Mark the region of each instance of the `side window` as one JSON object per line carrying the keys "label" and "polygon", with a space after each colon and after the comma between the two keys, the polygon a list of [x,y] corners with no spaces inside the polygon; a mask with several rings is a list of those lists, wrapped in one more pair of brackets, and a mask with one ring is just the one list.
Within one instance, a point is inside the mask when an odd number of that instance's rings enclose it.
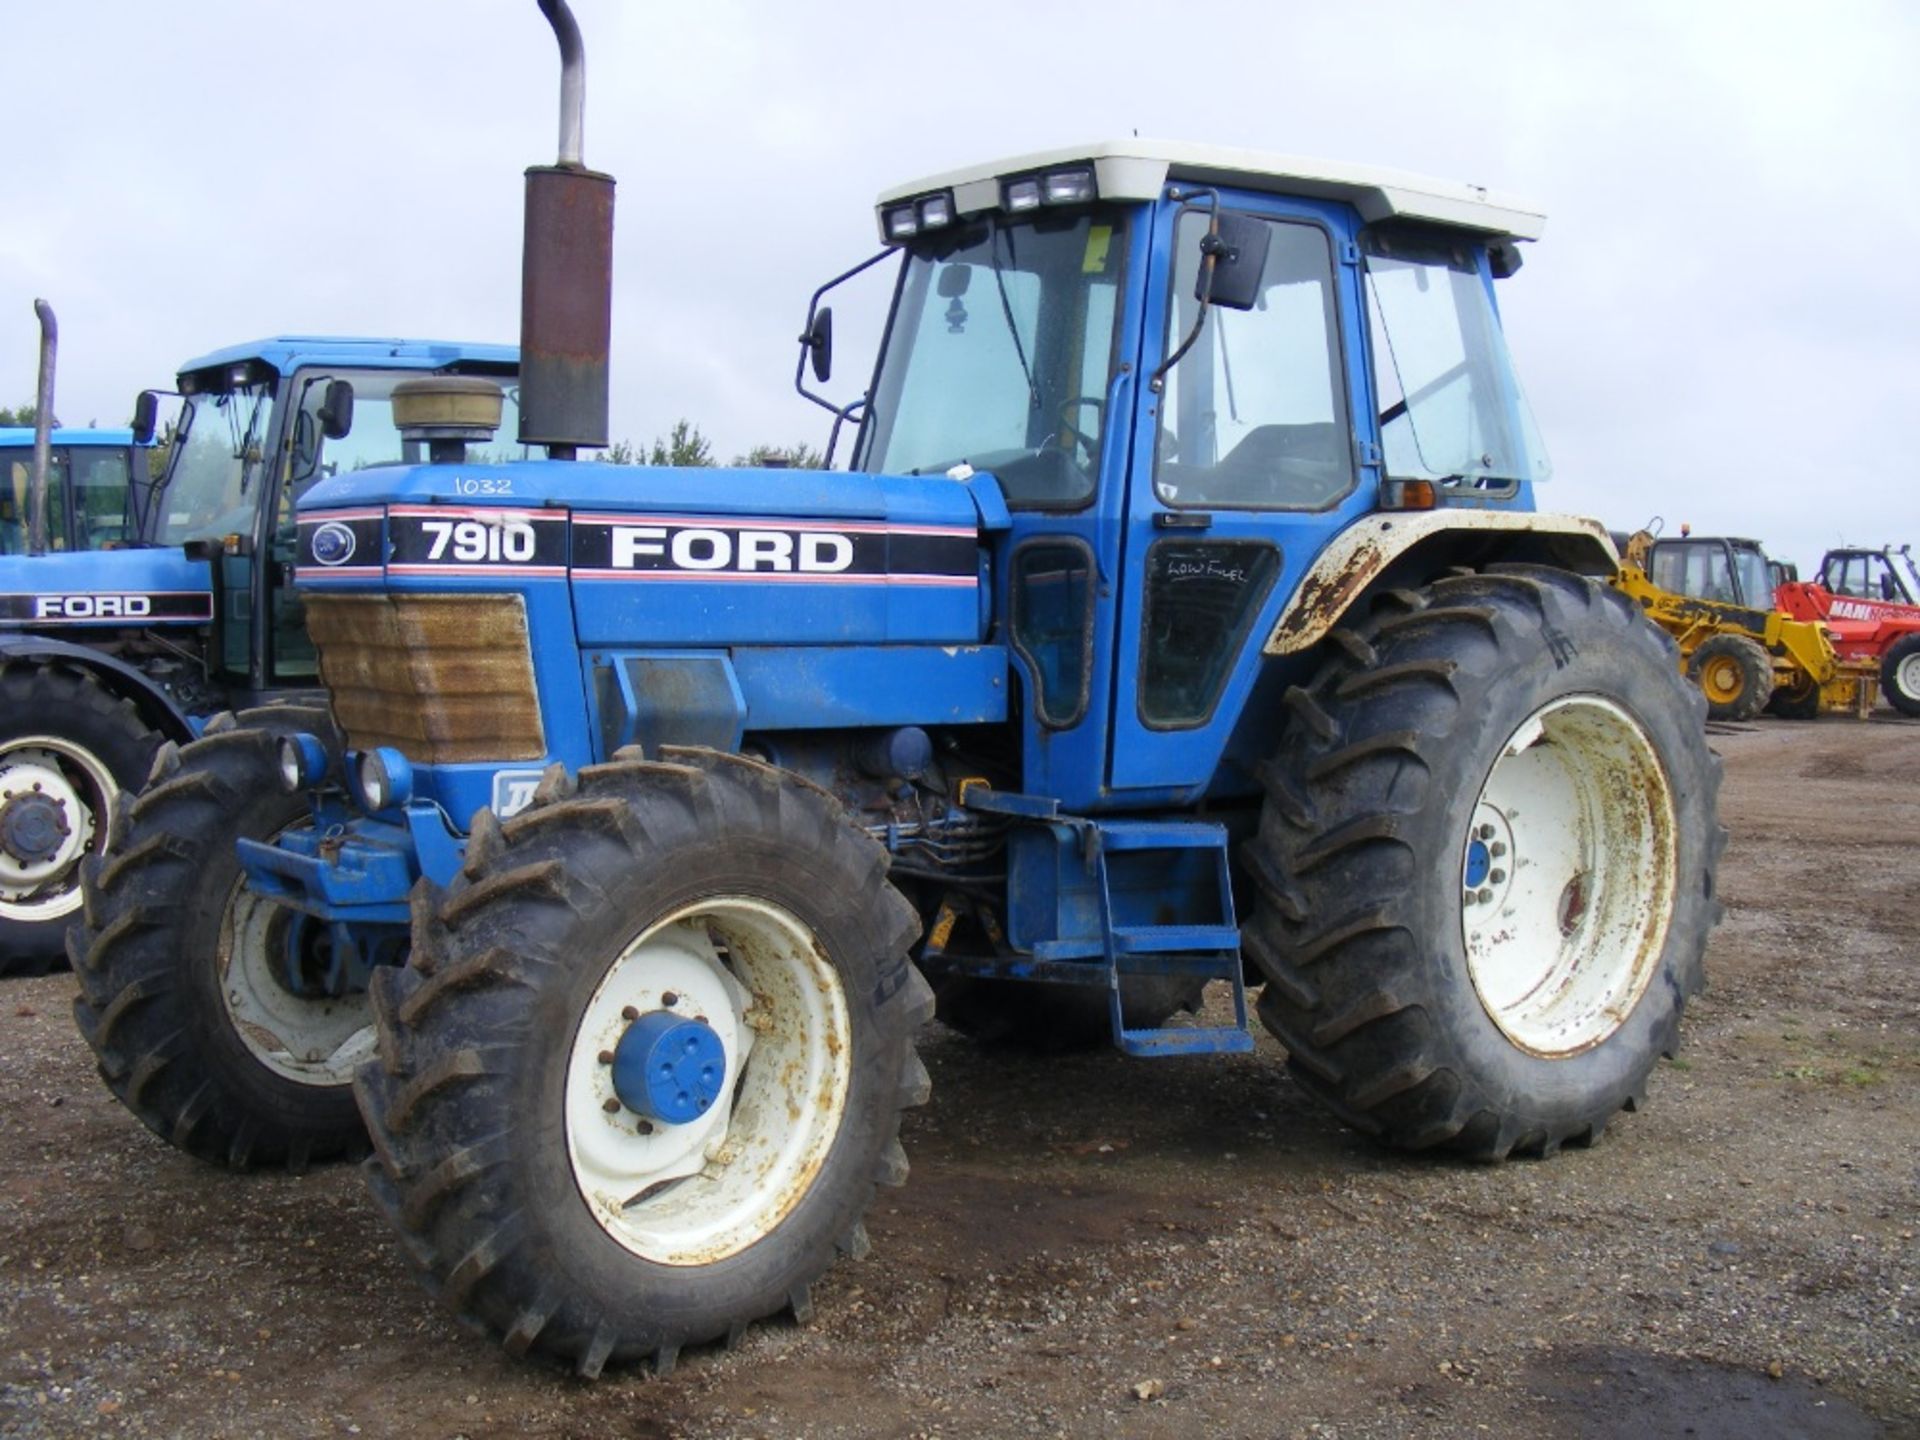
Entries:
{"label": "side window", "polygon": [[1037,689],[1034,701],[1036,715],[1050,727],[1073,725],[1085,713],[1091,661],[1093,570],[1091,553],[1085,544],[1076,540],[1051,539],[1022,545],[1012,560],[1012,643],[1032,668]]}
{"label": "side window", "polygon": [[[30,497],[33,466],[31,449],[10,450],[0,459],[0,507],[0,554],[26,554],[30,548]],[[51,451],[48,472],[47,501],[47,542],[49,551],[65,550],[67,546],[65,503],[68,468],[66,450]]]}
{"label": "side window", "polygon": [[1155,543],[1148,552],[1140,704],[1141,718],[1152,727],[1173,728],[1204,723],[1212,712],[1248,628],[1277,572],[1279,554],[1266,543],[1165,540]]}
{"label": "side window", "polygon": [[128,453],[124,448],[76,447],[72,453],[75,549],[93,550],[127,540],[129,469]]}
{"label": "side window", "polygon": [[[1356,480],[1341,363],[1330,242],[1322,228],[1304,223],[1267,221],[1272,233],[1259,299],[1249,312],[1208,307],[1195,345],[1167,375],[1155,476],[1157,496],[1167,506],[1324,510],[1350,491]],[[1191,210],[1180,217],[1175,231],[1175,268],[1167,338],[1169,352],[1191,331],[1199,309],[1195,291],[1206,213]]]}

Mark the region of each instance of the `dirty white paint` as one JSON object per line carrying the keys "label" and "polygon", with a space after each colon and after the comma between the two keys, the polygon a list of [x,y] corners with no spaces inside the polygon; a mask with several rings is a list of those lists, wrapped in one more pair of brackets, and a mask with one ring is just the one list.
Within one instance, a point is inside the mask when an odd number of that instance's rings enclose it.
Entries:
{"label": "dirty white paint", "polygon": [[[840,976],[803,922],[781,907],[753,897],[726,896],[698,903],[652,924],[614,956],[577,1026],[567,1063],[565,1106],[567,1144],[577,1186],[597,1222],[615,1241],[642,1258],[669,1265],[702,1266],[736,1253],[774,1230],[807,1192],[843,1123],[851,1074],[851,1028]],[[705,1113],[683,1126],[649,1121],[617,1104],[610,1065],[599,1057],[616,1049],[631,1010],[642,1015],[660,1008],[705,1021],[718,1035],[728,1065],[722,1093]]]}
{"label": "dirty white paint", "polygon": [[1599,1045],[1617,1030],[1638,1003],[1659,965],[1676,893],[1677,855],[1674,803],[1669,780],[1645,731],[1623,707],[1595,694],[1557,698],[1530,716],[1509,738],[1486,779],[1457,861],[1465,875],[1469,850],[1477,838],[1491,852],[1488,872],[1473,890],[1462,885],[1461,922],[1469,974],[1486,1012],[1517,1047],[1545,1058],[1565,1057]]}

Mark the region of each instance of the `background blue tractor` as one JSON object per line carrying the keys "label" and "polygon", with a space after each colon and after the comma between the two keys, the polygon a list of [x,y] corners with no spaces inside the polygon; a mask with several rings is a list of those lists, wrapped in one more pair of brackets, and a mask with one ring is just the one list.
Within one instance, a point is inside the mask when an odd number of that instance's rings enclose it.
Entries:
{"label": "background blue tractor", "polygon": [[[89,876],[76,1014],[111,1088],[159,1136],[215,1164],[293,1164],[373,1147],[372,1190],[431,1289],[472,1325],[585,1372],[737,1334],[762,1315],[809,1311],[809,1284],[839,1255],[861,1255],[873,1187],[904,1180],[899,1115],[928,1094],[913,1038],[936,1000],[962,1029],[1050,1045],[1102,1038],[1146,1057],[1249,1050],[1250,999],[1304,1087],[1387,1144],[1494,1159],[1592,1141],[1671,1048],[1715,918],[1717,770],[1668,641],[1603,584],[1617,558],[1598,525],[1532,509],[1545,463],[1501,340],[1493,293],[1540,217],[1471,187],[1222,150],[1129,141],[984,165],[889,191],[877,212],[896,295],[871,385],[836,417],[857,430],[849,472],[687,471],[463,458],[475,395],[426,393],[408,422],[441,433],[437,464],[336,475],[301,499],[297,569],[328,704],[251,711],[166,751]],[[604,441],[611,182],[580,164],[578,109],[564,122],[561,164],[529,171],[520,439],[566,457]],[[817,295],[802,354],[819,384],[831,379],[831,322]],[[578,34],[559,0],[545,0],[578,104]],[[1199,1021],[1178,1015],[1212,981],[1219,999]]]}
{"label": "background blue tractor", "polygon": [[290,587],[294,497],[324,475],[425,459],[425,445],[403,441],[390,416],[393,386],[421,375],[480,375],[511,386],[517,369],[514,347],[410,340],[284,336],[222,349],[187,363],[177,379],[183,402],[158,480],[149,479],[146,446],[153,441],[155,398],[143,396],[135,431],[56,431],[49,491],[49,553],[28,556],[25,515],[32,432],[0,431],[0,922],[0,973],[41,969],[63,953],[64,931],[80,904],[79,861],[104,847],[116,793],[139,789],[160,743],[191,740],[214,713],[276,696],[318,693],[313,649],[303,630],[299,597]]}

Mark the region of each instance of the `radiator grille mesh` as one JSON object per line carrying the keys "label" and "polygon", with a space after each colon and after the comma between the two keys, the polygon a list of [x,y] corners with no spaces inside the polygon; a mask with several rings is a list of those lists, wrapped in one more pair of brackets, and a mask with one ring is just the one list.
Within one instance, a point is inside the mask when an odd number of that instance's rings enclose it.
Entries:
{"label": "radiator grille mesh", "polygon": [[329,691],[335,719],[353,749],[393,746],[416,763],[542,759],[546,752],[523,597],[516,595],[307,595],[306,624],[319,653],[320,676]]}

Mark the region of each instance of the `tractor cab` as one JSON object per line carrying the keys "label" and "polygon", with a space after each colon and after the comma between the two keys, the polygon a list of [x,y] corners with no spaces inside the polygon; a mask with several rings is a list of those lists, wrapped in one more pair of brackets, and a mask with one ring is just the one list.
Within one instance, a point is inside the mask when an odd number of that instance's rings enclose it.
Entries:
{"label": "tractor cab", "polygon": [[[403,439],[392,417],[393,387],[424,374],[485,376],[513,386],[517,352],[510,346],[311,336],[281,336],[231,347],[188,362],[177,377],[183,407],[171,431],[162,437],[167,463],[140,526],[147,544],[212,562],[217,636],[208,669],[244,691],[315,684],[316,661],[291,584],[296,499],[321,478],[419,462],[427,458],[422,442]],[[147,391],[136,406],[136,434],[153,439],[156,405]],[[512,445],[491,458],[520,458],[520,448]]]}
{"label": "tractor cab", "polygon": [[1660,589],[1701,601],[1764,612],[1773,609],[1775,585],[1770,561],[1758,542],[1750,539],[1690,536],[1676,539],[1660,539],[1652,545],[1648,562],[1648,578]]}
{"label": "tractor cab", "polygon": [[[990,476],[1012,518],[995,558],[1001,622],[1021,676],[1024,786],[1077,807],[1108,808],[1252,787],[1244,769],[1225,762],[1263,670],[1262,651],[1298,654],[1325,628],[1308,622],[1289,638],[1277,633],[1305,579],[1334,539],[1372,511],[1526,511],[1550,467],[1499,329],[1493,283],[1519,267],[1518,243],[1540,233],[1540,215],[1476,187],[1243,151],[1129,140],[975,166],[890,189],[876,207],[881,240],[900,260],[893,310],[869,388],[835,414],[857,427],[852,468],[885,475]],[[816,300],[807,335],[829,334]],[[815,377],[831,363],[815,344]]]}
{"label": "tractor cab", "polygon": [[1820,584],[1836,596],[1907,606],[1920,605],[1920,573],[1906,544],[1895,549],[1843,548],[1828,551],[1823,558],[1820,571]]}

